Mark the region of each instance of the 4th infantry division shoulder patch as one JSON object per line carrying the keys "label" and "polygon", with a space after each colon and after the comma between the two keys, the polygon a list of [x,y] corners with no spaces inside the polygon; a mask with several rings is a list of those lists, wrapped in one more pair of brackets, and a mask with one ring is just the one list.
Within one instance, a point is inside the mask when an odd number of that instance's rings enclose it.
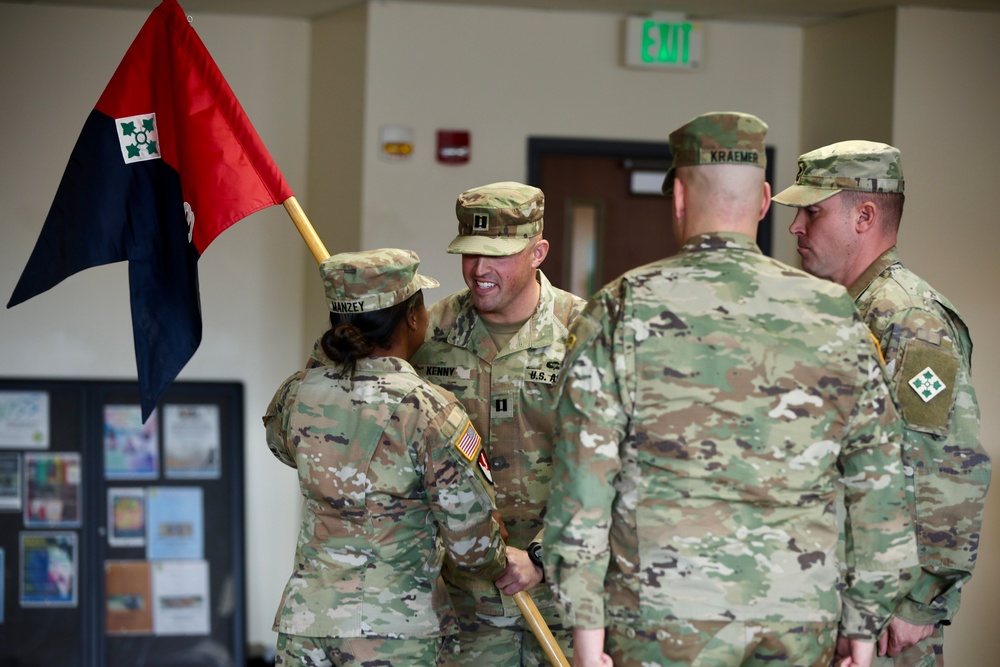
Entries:
{"label": "4th infantry division shoulder patch", "polygon": [[929,401],[942,392],[947,387],[934,372],[929,366],[908,381],[908,384],[925,403]]}

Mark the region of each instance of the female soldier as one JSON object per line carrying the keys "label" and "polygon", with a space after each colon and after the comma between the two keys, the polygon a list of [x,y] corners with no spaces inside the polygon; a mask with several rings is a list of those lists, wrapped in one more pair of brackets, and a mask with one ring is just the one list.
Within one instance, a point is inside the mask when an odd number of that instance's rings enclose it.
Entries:
{"label": "female soldier", "polygon": [[485,474],[477,467],[481,441],[455,396],[421,379],[407,361],[422,344],[428,320],[421,289],[439,286],[436,280],[417,274],[418,256],[410,250],[386,249],[333,255],[320,266],[330,310],[331,327],[321,344],[334,365],[301,371],[288,378],[277,391],[264,416],[268,446],[280,461],[297,469],[305,505],[294,570],[284,592],[273,628],[278,632],[276,665],[444,665],[454,648],[449,637],[457,630],[447,592],[439,577],[444,553],[460,568],[498,577],[505,568],[504,550]]}

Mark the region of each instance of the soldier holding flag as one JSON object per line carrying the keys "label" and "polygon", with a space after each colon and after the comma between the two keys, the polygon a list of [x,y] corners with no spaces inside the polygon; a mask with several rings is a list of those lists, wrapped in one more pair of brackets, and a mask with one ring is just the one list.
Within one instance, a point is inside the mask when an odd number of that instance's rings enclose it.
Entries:
{"label": "soldier holding flag", "polygon": [[417,272],[418,259],[411,250],[385,249],[334,255],[320,265],[329,304],[331,328],[320,341],[331,364],[295,373],[280,386],[264,417],[269,448],[279,460],[297,470],[305,505],[294,570],[286,587],[273,627],[279,632],[276,665],[420,665],[451,664],[457,630],[452,605],[440,578],[443,555],[454,568],[491,579],[504,571],[506,559],[490,491],[478,463],[483,441],[455,397],[420,378],[408,361],[423,341],[428,321],[422,290],[439,284]]}
{"label": "soldier holding flag", "polygon": [[[544,578],[541,556],[541,528],[551,472],[554,419],[552,404],[569,324],[585,302],[573,294],[553,287],[539,267],[548,253],[549,242],[544,237],[544,194],[540,189],[517,182],[498,182],[466,190],[455,201],[459,232],[446,251],[462,255],[462,271],[467,287],[430,307],[427,339],[411,360],[418,373],[431,382],[455,394],[484,440],[480,456],[495,491],[497,508],[507,530],[507,569],[497,578],[445,566],[443,574],[456,609],[461,630],[458,665],[510,667],[547,664],[552,649],[570,655],[570,631],[564,625]],[[548,627],[558,648],[540,640],[521,606],[525,592],[537,600],[538,620]],[[319,341],[306,366],[315,367],[331,363]]]}

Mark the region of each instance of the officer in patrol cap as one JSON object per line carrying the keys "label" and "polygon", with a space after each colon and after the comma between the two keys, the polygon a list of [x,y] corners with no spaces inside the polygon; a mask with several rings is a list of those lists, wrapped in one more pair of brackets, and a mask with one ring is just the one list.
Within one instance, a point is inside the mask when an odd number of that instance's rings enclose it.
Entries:
{"label": "officer in patrol cap", "polygon": [[482,440],[455,396],[421,379],[407,361],[422,343],[428,322],[422,289],[439,286],[437,281],[417,273],[419,258],[410,250],[385,249],[334,255],[320,265],[332,325],[321,341],[329,365],[296,372],[280,386],[263,417],[269,449],[282,463],[297,469],[304,507],[294,567],[274,621],[277,639],[276,664],[391,665],[446,665],[456,650],[454,611],[440,579],[442,550],[452,568],[491,579],[504,571],[506,560],[487,479],[479,464]]}
{"label": "officer in patrol cap", "polygon": [[[513,182],[503,182],[490,184],[468,190],[459,195],[456,204],[456,213],[459,223],[458,234],[446,249],[448,253],[502,257],[515,255],[524,250],[536,236],[539,243],[543,228],[544,206],[544,196],[542,191],[535,187]],[[541,245],[547,248],[547,242]]]}
{"label": "officer in patrol cap", "polygon": [[529,592],[564,653],[570,656],[570,633],[563,623],[550,591],[542,584],[541,529],[551,474],[554,419],[552,403],[569,323],[581,309],[584,300],[553,286],[539,267],[548,253],[549,241],[544,238],[544,194],[539,188],[516,182],[497,182],[467,190],[458,196],[455,207],[459,233],[446,250],[461,257],[461,270],[467,287],[432,306],[427,339],[412,361],[425,378],[453,392],[468,412],[483,441],[483,449],[491,467],[498,509],[507,529],[507,570],[497,581],[445,566],[444,576],[456,608],[460,628],[460,665],[511,667],[546,664],[548,659],[511,596],[524,589]]}
{"label": "officer in patrol cap", "polygon": [[916,666],[944,665],[942,631],[958,610],[962,588],[968,584],[976,561],[983,510],[992,467],[980,443],[979,410],[971,377],[972,342],[966,324],[949,300],[902,264],[896,245],[904,201],[904,179],[900,150],[884,143],[853,140],[825,146],[799,156],[796,182],[773,198],[775,202],[798,208],[789,232],[796,236],[803,269],[847,287],[873,336],[878,340],[905,425],[904,469],[915,478],[911,481],[922,569],[916,585],[899,604],[886,632],[880,637],[877,665]]}
{"label": "officer in patrol cap", "polygon": [[[845,289],[765,256],[754,242],[758,224],[771,203],[765,178],[765,123],[749,113],[723,112],[699,115],[669,135],[673,161],[662,190],[672,198],[671,225],[681,247],[676,255],[629,271],[600,290],[573,325],[556,410],[559,431],[543,543],[546,570],[573,627],[577,665],[707,665],[733,667],[743,665],[830,666],[839,620],[852,640],[852,655],[839,664],[864,667],[870,662],[878,629],[886,622],[916,562],[915,542],[899,463],[901,425],[870,338]],[[845,577],[839,581],[837,505],[841,504],[855,530],[846,548]]]}

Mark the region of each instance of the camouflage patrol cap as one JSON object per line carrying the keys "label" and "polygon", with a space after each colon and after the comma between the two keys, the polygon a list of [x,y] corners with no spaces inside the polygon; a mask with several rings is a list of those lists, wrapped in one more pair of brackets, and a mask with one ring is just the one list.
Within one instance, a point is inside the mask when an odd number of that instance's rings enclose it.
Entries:
{"label": "camouflage patrol cap", "polygon": [[341,253],[330,257],[320,264],[320,270],[330,311],[340,313],[359,313],[388,308],[404,301],[421,289],[439,287],[439,281],[416,273],[420,258],[411,250],[388,248],[368,251]]}
{"label": "camouflage patrol cap", "polygon": [[888,144],[859,140],[851,140],[832,144],[803,154],[798,158],[798,173],[795,183],[771,198],[777,203],[797,207],[811,206],[845,190],[871,192],[904,193],[904,184],[900,151]]}
{"label": "camouflage patrol cap", "polygon": [[672,196],[675,168],[689,166],[702,166],[722,164],[734,164],[766,168],[766,156],[764,138],[769,126],[756,116],[738,112],[711,112],[696,117],[670,134],[669,145],[674,160],[668,170],[662,188],[662,194]]}
{"label": "camouflage patrol cap", "polygon": [[507,256],[517,254],[527,246],[530,238],[543,233],[544,194],[540,189],[516,182],[499,182],[464,191],[457,199],[456,206],[459,233],[447,248],[447,253],[495,256]]}

